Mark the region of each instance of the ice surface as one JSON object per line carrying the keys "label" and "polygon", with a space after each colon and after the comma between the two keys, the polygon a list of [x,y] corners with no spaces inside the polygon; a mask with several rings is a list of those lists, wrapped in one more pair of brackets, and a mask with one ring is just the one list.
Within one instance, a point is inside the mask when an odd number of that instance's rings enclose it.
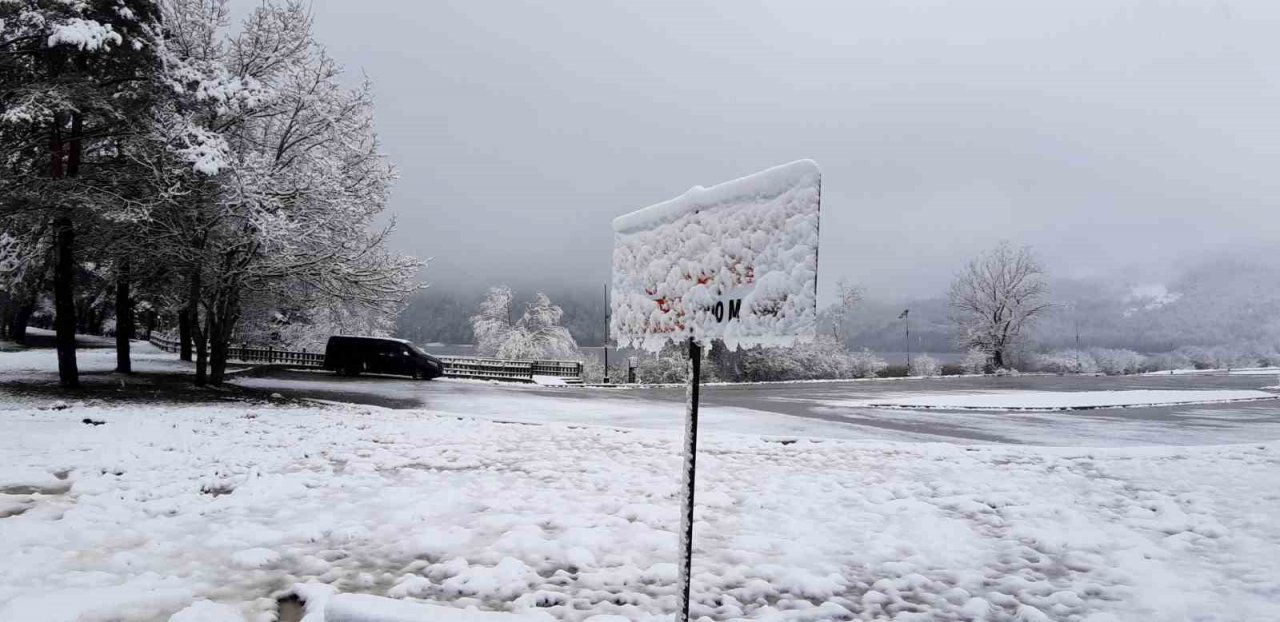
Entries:
{"label": "ice surface", "polygon": [[729,348],[752,345],[784,345],[813,336],[816,314],[816,275],[821,174],[815,162],[803,159],[709,188],[695,188],[676,198],[615,219],[611,334],[621,345],[657,351],[666,344],[692,337],[703,343],[721,337]]}

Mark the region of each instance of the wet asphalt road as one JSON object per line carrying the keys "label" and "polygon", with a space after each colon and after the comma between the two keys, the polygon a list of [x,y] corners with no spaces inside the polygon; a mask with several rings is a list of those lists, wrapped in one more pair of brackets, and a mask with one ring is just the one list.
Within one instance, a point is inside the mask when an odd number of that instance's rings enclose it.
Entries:
{"label": "wet asphalt road", "polygon": [[[1280,439],[1280,401],[1099,409],[1086,411],[1035,413],[929,410],[890,410],[844,406],[839,403],[889,395],[1007,390],[1047,391],[1168,390],[1254,390],[1280,382],[1275,375],[1189,375],[1103,377],[1052,376],[982,377],[743,385],[713,385],[702,388],[705,411],[770,416],[799,435],[832,436],[897,440],[937,440],[974,443],[1024,443],[1062,445],[1182,445],[1236,443]],[[238,381],[246,386],[277,391],[285,395],[397,408],[420,408],[522,421],[580,421],[562,412],[653,412],[652,422],[632,417],[638,427],[673,426],[679,421],[685,397],[683,387],[615,388],[556,388],[453,381],[417,382],[400,378],[364,376],[351,379],[318,372],[276,371],[265,376]],[[598,416],[582,422],[612,424],[616,418]],[[750,422],[741,424],[745,432],[757,431]]]}

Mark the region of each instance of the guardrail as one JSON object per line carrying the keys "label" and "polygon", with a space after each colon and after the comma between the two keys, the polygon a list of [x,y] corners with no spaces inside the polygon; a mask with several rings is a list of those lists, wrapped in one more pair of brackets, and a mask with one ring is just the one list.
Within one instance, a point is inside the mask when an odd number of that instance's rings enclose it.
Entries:
{"label": "guardrail", "polygon": [[[535,376],[549,376],[563,379],[566,383],[579,384],[583,382],[583,363],[578,361],[523,361],[475,357],[449,356],[436,356],[444,365],[444,375],[448,377],[528,382],[533,382]],[[269,347],[256,347],[241,345],[230,345],[228,349],[228,359],[243,362],[279,364],[297,367],[322,368],[324,363],[324,353],[317,352],[277,350]],[[164,352],[177,352],[181,349],[179,341],[152,333],[149,341]]]}
{"label": "guardrail", "polygon": [[454,377],[532,382],[535,376],[546,376],[560,378],[571,384],[580,384],[583,380],[583,363],[578,361],[550,361],[544,360],[526,361],[456,356],[437,356],[444,364],[446,376]]}

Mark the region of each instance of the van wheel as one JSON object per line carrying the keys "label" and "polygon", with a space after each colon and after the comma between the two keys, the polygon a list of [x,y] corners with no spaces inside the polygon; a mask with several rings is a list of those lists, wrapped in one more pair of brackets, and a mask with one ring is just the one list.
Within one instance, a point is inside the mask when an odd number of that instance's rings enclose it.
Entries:
{"label": "van wheel", "polygon": [[411,374],[412,378],[416,380],[422,380],[426,378],[422,370],[416,367]]}
{"label": "van wheel", "polygon": [[349,365],[344,368],[344,375],[353,377],[359,375],[361,371],[360,366],[353,365]]}

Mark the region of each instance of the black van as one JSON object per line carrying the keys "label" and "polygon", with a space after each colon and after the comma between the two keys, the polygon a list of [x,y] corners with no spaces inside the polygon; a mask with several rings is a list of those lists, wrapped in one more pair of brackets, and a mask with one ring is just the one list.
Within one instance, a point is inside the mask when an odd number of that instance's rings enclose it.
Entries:
{"label": "black van", "polygon": [[443,363],[438,359],[429,355],[407,340],[388,338],[349,336],[330,336],[325,353],[324,368],[344,375],[357,375],[363,372],[386,374],[407,375],[417,379],[432,379],[443,375]]}

